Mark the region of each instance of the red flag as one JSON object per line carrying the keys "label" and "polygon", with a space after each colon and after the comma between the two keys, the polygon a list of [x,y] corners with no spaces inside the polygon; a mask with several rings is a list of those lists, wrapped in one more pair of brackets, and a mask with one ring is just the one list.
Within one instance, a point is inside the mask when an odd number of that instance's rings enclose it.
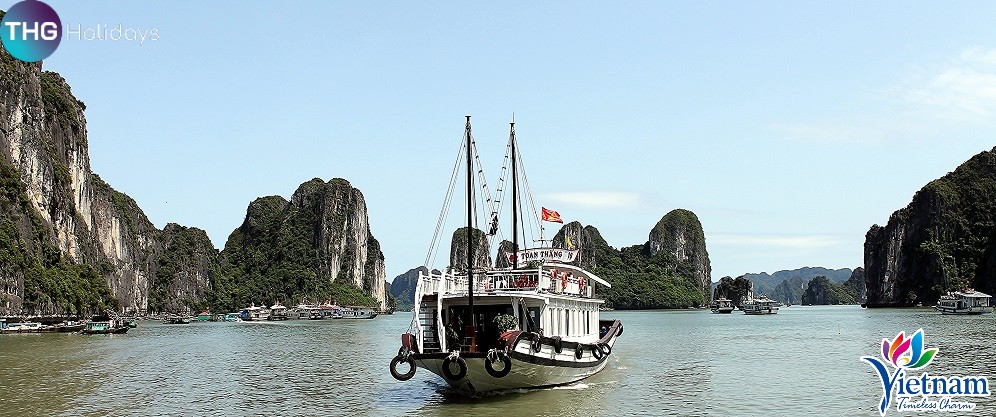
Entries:
{"label": "red flag", "polygon": [[547,209],[544,206],[542,209],[542,221],[554,222],[563,224],[563,220],[561,218],[559,213],[555,211]]}

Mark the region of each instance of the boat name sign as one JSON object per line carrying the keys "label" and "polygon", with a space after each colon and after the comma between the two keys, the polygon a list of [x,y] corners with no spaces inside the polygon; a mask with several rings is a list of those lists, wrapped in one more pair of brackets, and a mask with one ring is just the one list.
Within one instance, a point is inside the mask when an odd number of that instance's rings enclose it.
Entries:
{"label": "boat name sign", "polygon": [[[545,261],[557,261],[565,263],[574,262],[577,258],[579,250],[572,250],[552,248],[536,248],[517,251],[520,262]],[[508,262],[513,263],[515,254],[508,254]]]}

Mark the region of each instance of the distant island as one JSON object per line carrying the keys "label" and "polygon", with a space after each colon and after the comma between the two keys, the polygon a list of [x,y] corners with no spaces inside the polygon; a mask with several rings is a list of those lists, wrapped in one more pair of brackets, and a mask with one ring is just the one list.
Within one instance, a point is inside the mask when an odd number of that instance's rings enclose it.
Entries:
{"label": "distant island", "polygon": [[763,273],[748,273],[736,278],[724,277],[713,285],[713,299],[724,297],[733,301],[738,307],[741,299],[749,294],[752,288],[755,294],[763,294],[774,300],[787,304],[818,305],[861,304],[865,298],[864,273],[863,268],[832,270],[820,267],[804,267],[799,269],[778,271],[772,274]]}

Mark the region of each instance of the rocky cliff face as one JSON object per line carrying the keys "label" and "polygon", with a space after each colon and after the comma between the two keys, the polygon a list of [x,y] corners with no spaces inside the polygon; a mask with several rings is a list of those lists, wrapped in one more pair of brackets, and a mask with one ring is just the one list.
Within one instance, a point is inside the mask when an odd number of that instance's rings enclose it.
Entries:
{"label": "rocky cliff face", "polygon": [[[41,63],[25,63],[14,59],[5,52],[0,53],[0,150],[4,162],[14,169],[23,187],[16,193],[23,196],[24,205],[8,206],[3,219],[19,225],[16,229],[22,241],[32,242],[30,250],[39,260],[39,270],[23,270],[0,279],[5,285],[8,296],[0,313],[19,314],[28,299],[50,299],[54,304],[44,308],[46,313],[60,313],[69,308],[55,300],[68,300],[75,297],[44,285],[32,286],[48,278],[34,276],[48,270],[68,271],[72,265],[88,265],[103,273],[107,285],[120,307],[129,310],[146,309],[148,293],[161,248],[158,231],[131,198],[115,190],[91,172],[86,134],[85,105],[74,97],[67,82],[56,73],[42,71]],[[43,253],[50,245],[58,254]],[[27,314],[41,305],[29,304]]]}
{"label": "rocky cliff face", "polygon": [[978,154],[949,174],[928,184],[918,191],[908,206],[893,213],[886,226],[873,225],[867,233],[864,248],[864,262],[867,303],[871,306],[906,306],[921,302],[927,304],[935,302],[942,293],[968,287],[993,289],[996,273],[989,267],[992,256],[992,237],[996,231],[996,149]]}
{"label": "rocky cliff face", "polygon": [[332,284],[340,284],[359,289],[375,300],[382,309],[386,307],[384,256],[377,241],[370,232],[366,206],[362,193],[343,179],[333,179],[326,183],[318,178],[300,185],[290,201],[277,196],[259,198],[249,205],[244,223],[231,234],[222,253],[224,257],[235,269],[235,273],[245,291],[239,291],[237,303],[269,303],[279,301],[336,297]]}
{"label": "rocky cliff face", "polygon": [[204,230],[170,223],[160,232],[161,253],[157,260],[154,277],[150,284],[148,305],[150,311],[161,312],[174,312],[187,311],[194,306],[200,306],[220,271],[219,251],[215,248]]}
{"label": "rocky cliff face", "polygon": [[[563,248],[571,248],[579,250],[578,257],[581,266],[589,270],[595,268],[599,265],[598,253],[611,248],[594,226],[584,226],[579,222],[575,221],[564,225],[558,233],[553,238],[552,243],[554,247]],[[569,240],[572,245],[567,245]]]}
{"label": "rocky cliff face", "polygon": [[865,275],[864,267],[859,267],[854,269],[851,275],[843,284],[844,288],[852,294],[856,303],[864,303],[866,298]]}
{"label": "rocky cliff face", "polygon": [[390,289],[391,294],[396,298],[398,304],[398,308],[406,310],[413,307],[416,287],[420,273],[424,274],[428,274],[428,268],[422,266],[420,267],[411,269],[400,275],[394,278],[391,284]]}
{"label": "rocky cliff face", "polygon": [[[468,250],[467,240],[468,236],[467,228],[463,227],[456,230],[453,235],[451,240],[450,261],[450,267],[460,271],[465,271],[467,266]],[[475,268],[485,268],[491,265],[489,253],[489,247],[486,234],[482,231],[478,229],[473,229],[471,235],[475,243],[473,264]]]}
{"label": "rocky cliff face", "polygon": [[603,288],[601,294],[612,307],[620,309],[679,308],[705,305],[710,298],[711,284],[711,266],[705,246],[705,240],[701,225],[693,212],[678,209],[666,214],[650,233],[648,241],[643,244],[617,249],[609,246],[596,228],[576,222],[565,224],[553,239],[553,247],[566,248],[572,246],[579,251],[580,265],[605,279],[612,284],[612,288]]}
{"label": "rocky cliff face", "polygon": [[696,215],[690,211],[682,209],[675,209],[665,215],[651,231],[647,245],[651,255],[658,255],[663,253],[673,257],[678,263],[679,274],[689,277],[698,282],[707,300],[710,291],[711,281],[711,265],[706,247],[704,234],[702,226]]}

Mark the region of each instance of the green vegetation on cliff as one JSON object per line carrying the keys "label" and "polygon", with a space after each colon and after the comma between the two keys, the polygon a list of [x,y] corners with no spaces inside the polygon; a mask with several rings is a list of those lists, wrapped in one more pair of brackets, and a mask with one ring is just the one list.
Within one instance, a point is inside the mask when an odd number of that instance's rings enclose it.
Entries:
{"label": "green vegetation on cliff", "polygon": [[713,299],[726,298],[732,301],[735,306],[739,307],[743,299],[750,295],[753,283],[742,275],[734,279],[728,276],[721,279],[714,291]]}
{"label": "green vegetation on cliff", "polygon": [[802,303],[805,305],[826,305],[855,304],[856,302],[855,295],[846,285],[833,283],[826,276],[819,276],[810,280],[802,297]]}
{"label": "green vegetation on cliff", "polygon": [[[215,280],[208,302],[215,308],[234,310],[252,303],[269,305],[276,301],[286,303],[335,301],[342,305],[357,305],[378,306],[379,302],[371,294],[374,284],[382,284],[383,278],[371,277],[376,273],[378,262],[384,262],[378,243],[369,234],[369,230],[355,223],[366,219],[353,219],[360,213],[366,214],[361,206],[363,197],[344,180],[335,178],[327,183],[315,179],[300,185],[291,202],[278,196],[260,197],[248,206],[245,222],[230,235],[222,254],[229,268]],[[346,230],[367,234],[366,259],[357,260],[358,243],[355,235]],[[353,283],[362,278],[363,289]],[[363,277],[352,276],[358,269]]]}
{"label": "green vegetation on cliff", "polygon": [[26,188],[15,167],[4,161],[0,161],[0,212],[3,218],[0,222],[0,274],[6,277],[16,277],[23,281],[23,291],[19,296],[14,288],[5,288],[3,294],[10,301],[19,297],[23,311],[35,314],[53,314],[59,312],[82,315],[117,308],[118,304],[102,275],[109,274],[112,267],[104,261],[95,266],[88,264],[73,264],[66,261],[61,252],[53,243],[51,232],[31,207],[25,192]]}
{"label": "green vegetation on cliff", "polygon": [[646,243],[616,250],[607,244],[596,228],[575,222],[565,225],[553,240],[555,246],[566,247],[566,240],[569,236],[572,244],[580,250],[580,261],[583,266],[610,283],[613,287],[600,290],[608,306],[618,309],[647,309],[696,307],[706,305],[708,300],[709,277],[711,270],[702,227],[694,213],[680,208],[666,214],[653,228]]}
{"label": "green vegetation on cliff", "polygon": [[706,305],[699,282],[690,274],[681,274],[684,269],[670,254],[661,253],[656,255],[650,255],[645,244],[623,248],[598,260],[598,266],[591,271],[612,284],[611,288],[602,289],[602,293],[608,305],[617,309],[649,309],[694,307]]}
{"label": "green vegetation on cliff", "polygon": [[893,213],[885,227],[873,225],[865,236],[865,267],[868,303],[872,306],[893,306],[912,305],[918,302],[932,303],[948,291],[975,288],[992,291],[996,288],[996,272],[988,267],[990,260],[986,254],[996,233],[996,148],[976,155],[946,175],[929,183],[917,192],[908,206]]}

